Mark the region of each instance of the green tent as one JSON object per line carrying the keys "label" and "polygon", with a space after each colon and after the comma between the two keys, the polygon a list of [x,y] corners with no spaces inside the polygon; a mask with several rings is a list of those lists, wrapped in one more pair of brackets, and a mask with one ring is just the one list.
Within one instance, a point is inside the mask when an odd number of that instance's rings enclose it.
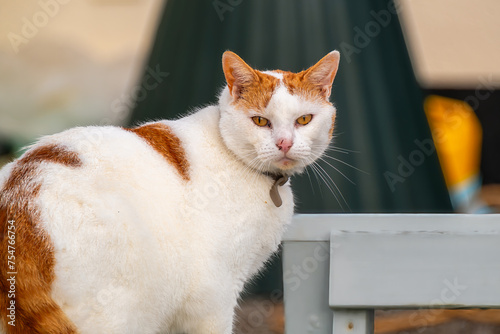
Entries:
{"label": "green tent", "polygon": [[[357,213],[366,212],[451,212],[451,207],[423,109],[423,94],[414,77],[399,23],[394,2],[384,0],[313,0],[309,1],[289,0],[223,0],[206,1],[167,0],[144,76],[145,80],[154,70],[169,74],[156,88],[150,90],[138,99],[132,118],[132,124],[154,119],[175,118],[200,106],[216,103],[218,94],[225,83],[220,62],[224,50],[233,50],[254,68],[299,71],[308,67],[335,48],[341,52],[340,68],[333,87],[332,99],[337,108],[337,122],[330,157],[321,163],[324,175],[318,176],[311,171],[293,179],[298,212],[318,213],[331,212]],[[279,284],[279,266],[274,265],[275,273],[262,280],[257,290],[267,291]]]}

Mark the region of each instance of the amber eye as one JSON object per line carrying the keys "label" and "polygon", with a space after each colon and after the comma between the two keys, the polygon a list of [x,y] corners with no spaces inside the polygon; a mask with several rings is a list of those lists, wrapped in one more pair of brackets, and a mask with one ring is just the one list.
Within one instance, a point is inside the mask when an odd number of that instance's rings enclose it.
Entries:
{"label": "amber eye", "polygon": [[258,116],[253,116],[252,119],[256,125],[263,127],[268,125],[269,123],[269,121],[265,118]]}
{"label": "amber eye", "polygon": [[309,123],[312,119],[312,115],[310,114],[306,115],[304,115],[300,117],[296,120],[298,124],[303,125],[305,125]]}

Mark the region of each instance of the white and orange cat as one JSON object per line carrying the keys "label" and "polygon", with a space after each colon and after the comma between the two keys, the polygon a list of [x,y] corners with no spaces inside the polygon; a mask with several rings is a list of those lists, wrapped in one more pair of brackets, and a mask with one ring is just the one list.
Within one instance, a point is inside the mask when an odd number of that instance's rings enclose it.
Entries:
{"label": "white and orange cat", "polygon": [[245,282],[255,275],[278,246],[285,228],[292,218],[294,204],[288,176],[301,172],[323,154],[331,140],[336,111],[329,99],[339,62],[339,52],[333,51],[307,70],[297,73],[278,71],[260,71],[253,69],[234,53],[224,52],[222,62],[227,85],[221,93],[218,105],[207,107],[178,120],[148,123],[136,128],[104,127],[76,128],[41,139],[17,160],[4,167],[0,173],[0,299],[0,333],[120,333],[232,334],[234,309]]}

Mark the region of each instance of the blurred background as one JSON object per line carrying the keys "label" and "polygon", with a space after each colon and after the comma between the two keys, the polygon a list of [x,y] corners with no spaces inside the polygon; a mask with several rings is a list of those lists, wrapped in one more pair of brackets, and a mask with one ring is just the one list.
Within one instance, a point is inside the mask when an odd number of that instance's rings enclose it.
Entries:
{"label": "blurred background", "polygon": [[[309,1],[287,0],[26,0],[19,2],[0,0],[0,165],[19,155],[22,147],[42,136],[76,126],[95,125],[133,126],[148,120],[176,117],[203,105],[216,103],[218,93],[224,84],[220,59],[225,50],[235,51],[254,68],[299,71],[310,66],[333,49],[341,51],[341,61],[332,96],[338,115],[332,148],[316,173],[311,170],[293,180],[297,201],[297,211],[302,213],[421,212],[452,212],[483,213],[500,212],[500,45],[500,2],[496,0],[313,0]],[[250,286],[242,304],[239,333],[283,333],[280,258],[278,254],[265,273]],[[500,333],[500,317],[494,312],[477,316],[459,312],[428,324],[427,333]],[[398,327],[382,326],[402,315],[390,312],[379,315],[377,333],[410,333],[423,331],[408,324]]]}

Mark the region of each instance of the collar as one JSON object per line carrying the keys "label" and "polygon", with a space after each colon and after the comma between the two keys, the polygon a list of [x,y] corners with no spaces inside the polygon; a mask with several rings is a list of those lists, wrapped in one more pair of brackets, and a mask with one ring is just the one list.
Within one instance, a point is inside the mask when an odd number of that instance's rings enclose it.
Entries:
{"label": "collar", "polygon": [[278,188],[279,186],[283,186],[289,179],[288,175],[270,173],[268,172],[264,172],[263,174],[270,177],[274,180],[274,182],[270,190],[270,196],[272,200],[276,207],[280,207],[282,204],[282,200],[279,193]]}

